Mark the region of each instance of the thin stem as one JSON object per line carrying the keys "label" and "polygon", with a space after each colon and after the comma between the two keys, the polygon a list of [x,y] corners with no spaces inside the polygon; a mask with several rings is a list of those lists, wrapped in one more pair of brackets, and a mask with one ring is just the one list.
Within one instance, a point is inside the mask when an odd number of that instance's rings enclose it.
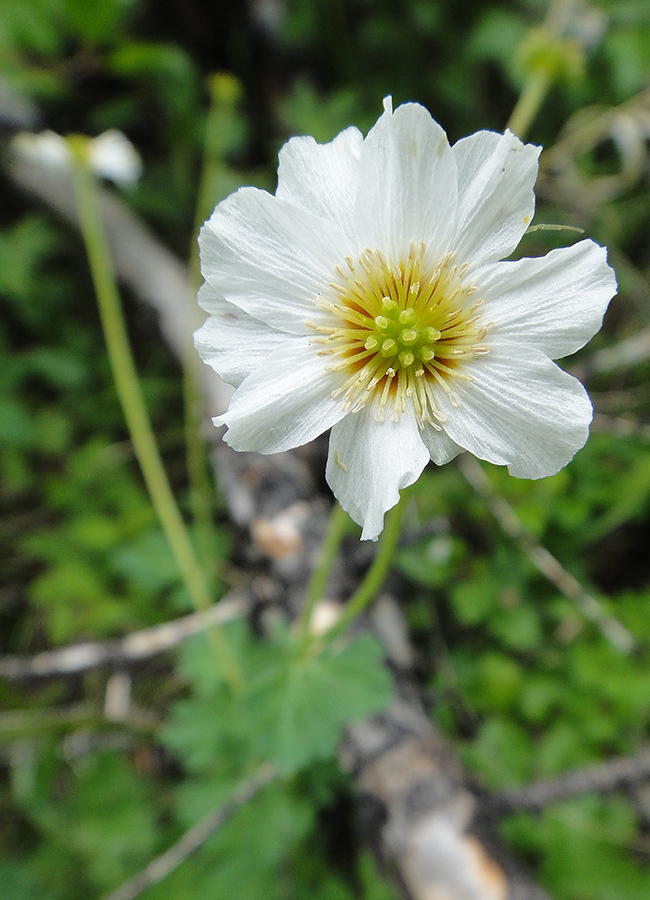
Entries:
{"label": "thin stem", "polygon": [[513,133],[523,140],[541,106],[550,85],[551,80],[549,74],[543,70],[531,73],[527,80],[507,126]]}
{"label": "thin stem", "polygon": [[[85,147],[80,141],[70,141],[74,159],[73,174],[82,234],[85,244],[96,294],[110,362],[116,387],[136,454],[155,510],[175,556],[192,601],[197,611],[206,611],[212,604],[185,525],[172,493],[149,420],[128,339],[111,257],[102,223],[94,178],[84,159]],[[225,677],[232,688],[240,688],[242,681],[241,672],[222,630],[213,626],[209,632]]]}
{"label": "thin stem", "polygon": [[340,618],[319,640],[327,644],[344,631],[352,621],[362,613],[376,596],[382,586],[394,557],[395,550],[399,540],[408,490],[404,490],[398,504],[387,514],[384,530],[380,540],[377,552],[372,564],[360,586],[348,601]]}
{"label": "thin stem", "polygon": [[331,512],[325,537],[321,547],[319,559],[310,579],[298,627],[301,638],[305,639],[309,632],[309,628],[314,607],[322,597],[343,536],[350,520],[348,515],[336,500]]}
{"label": "thin stem", "polygon": [[214,493],[214,486],[210,476],[207,444],[201,434],[203,404],[198,382],[199,378],[198,368],[201,362],[194,348],[190,329],[183,355],[183,395],[185,416],[184,431],[191,508],[196,528],[196,534],[201,562],[212,570],[216,570],[214,548],[218,546],[217,535],[212,516],[212,500]]}
{"label": "thin stem", "polygon": [[[185,436],[188,477],[190,488],[190,500],[197,529],[200,555],[205,564],[213,562],[216,539],[211,507],[213,487],[209,472],[207,445],[200,432],[203,421],[203,406],[199,387],[201,362],[192,342],[192,327],[189,327],[183,360],[183,390],[185,414]],[[200,262],[197,237],[200,228],[212,207],[212,187],[222,163],[217,151],[215,136],[217,130],[215,121],[219,99],[217,93],[211,91],[212,101],[207,115],[200,176],[196,200],[189,259],[189,277],[191,292],[195,295],[201,283]],[[199,313],[195,303],[193,310],[187,311],[190,320],[192,312]],[[201,324],[198,317],[195,326]]]}

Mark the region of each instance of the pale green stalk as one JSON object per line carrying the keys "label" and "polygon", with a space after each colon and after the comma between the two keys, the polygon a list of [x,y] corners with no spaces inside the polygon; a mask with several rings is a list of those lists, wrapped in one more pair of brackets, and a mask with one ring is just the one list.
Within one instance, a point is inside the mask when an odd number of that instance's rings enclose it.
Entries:
{"label": "pale green stalk", "polygon": [[335,638],[347,629],[350,623],[362,613],[376,596],[383,584],[392,562],[397,545],[399,540],[408,491],[404,490],[398,503],[386,516],[385,527],[380,539],[376,555],[366,575],[361,584],[346,604],[339,620],[323,635],[316,639],[319,645],[330,643]]}
{"label": "pale green stalk", "polygon": [[[74,159],[73,174],[81,228],[96,294],[110,362],[117,390],[134,447],[153,505],[175,557],[194,606],[199,612],[208,609],[212,603],[186,528],[176,503],[163,466],[149,419],[129,344],[112,262],[101,218],[95,181],[86,163],[86,139],[72,137],[69,141]],[[209,631],[225,677],[232,688],[240,688],[242,681],[241,673],[223,631],[214,625]]]}
{"label": "pale green stalk", "polygon": [[524,87],[507,126],[513,133],[523,140],[528,130],[540,109],[551,82],[550,75],[544,71],[532,72],[526,81]]}
{"label": "pale green stalk", "polygon": [[327,531],[322,544],[318,561],[310,579],[299,623],[299,634],[302,640],[307,638],[313,610],[316,604],[322,597],[343,536],[349,522],[349,517],[337,501],[335,501],[329,519]]}
{"label": "pale green stalk", "polygon": [[[213,547],[217,544],[210,499],[213,493],[213,485],[210,474],[206,441],[201,437],[201,427],[204,423],[203,404],[200,388],[200,368],[203,364],[194,348],[190,326],[188,332],[183,361],[183,390],[185,414],[185,437],[190,498],[194,519],[196,523],[200,554],[204,565],[214,561]],[[210,213],[212,204],[211,187],[220,164],[215,153],[213,136],[215,132],[214,122],[217,99],[213,91],[211,105],[207,117],[200,178],[197,194],[189,259],[189,280],[191,293],[195,295],[201,285],[201,274],[197,235],[204,220]],[[192,310],[198,312],[198,306],[187,312],[190,323]],[[197,317],[197,328],[201,320]]]}

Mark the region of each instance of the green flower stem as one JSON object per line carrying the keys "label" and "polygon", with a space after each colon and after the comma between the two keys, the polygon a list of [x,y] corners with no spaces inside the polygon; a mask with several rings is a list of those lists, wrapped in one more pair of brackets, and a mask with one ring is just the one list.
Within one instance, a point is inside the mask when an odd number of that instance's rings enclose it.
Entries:
{"label": "green flower stem", "polygon": [[362,613],[376,596],[382,586],[392,562],[397,545],[399,540],[408,491],[404,490],[398,503],[386,516],[385,525],[374,560],[361,584],[346,604],[342,614],[338,621],[323,635],[317,639],[319,644],[328,644],[339,635],[346,630],[350,623]]}
{"label": "green flower stem", "polygon": [[[213,487],[209,472],[207,445],[201,434],[201,427],[203,423],[203,406],[200,388],[200,368],[202,364],[194,348],[190,327],[188,333],[183,359],[183,392],[185,415],[185,439],[191,507],[196,524],[200,555],[204,564],[209,565],[213,560],[212,548],[216,546],[216,538],[211,509],[211,499]],[[210,188],[221,161],[215,158],[212,121],[214,117],[215,100],[213,99],[207,118],[199,184],[196,201],[189,258],[189,279],[191,293],[196,294],[201,283],[200,263],[197,234],[210,208]],[[201,320],[197,317],[197,328]]]}
{"label": "green flower stem", "polygon": [[551,82],[550,75],[544,71],[532,72],[526,81],[524,87],[507,126],[513,133],[523,140],[531,125],[540,109]]}
{"label": "green flower stem", "polygon": [[209,460],[207,442],[201,437],[203,402],[198,383],[199,377],[197,370],[200,361],[193,345],[191,334],[188,334],[187,344],[183,356],[183,375],[182,382],[184,409],[185,414],[184,435],[191,510],[196,529],[196,536],[200,560],[207,572],[216,574],[216,559],[214,550],[218,545],[218,537],[212,516],[213,508],[214,485],[210,475]]}
{"label": "green flower stem", "polygon": [[[204,404],[200,387],[202,363],[194,347],[190,328],[188,333],[183,360],[183,390],[185,414],[185,438],[190,498],[201,561],[208,566],[215,565],[213,548],[217,546],[217,538],[212,516],[212,499],[214,495],[214,484],[210,473],[208,445],[202,434]],[[196,198],[192,239],[189,255],[189,278],[191,293],[196,294],[202,282],[197,235],[204,221],[211,214],[215,201],[215,186],[224,169],[223,155],[220,150],[221,130],[220,116],[224,107],[234,106],[239,94],[238,83],[229,75],[213,75],[209,82],[211,101],[206,119],[200,177]],[[198,307],[194,304],[188,315],[188,320],[193,312],[197,315],[196,328],[201,324]]]}
{"label": "green flower stem", "polygon": [[[82,233],[86,248],[114,379],[134,448],[157,515],[168,539],[195,608],[199,611],[207,610],[212,604],[186,528],[172,493],[149,420],[128,339],[113,267],[99,208],[95,180],[85,161],[86,141],[81,138],[69,140],[74,159],[73,175]],[[225,677],[233,688],[240,688],[242,681],[240,669],[222,630],[213,626],[209,632]]]}
{"label": "green flower stem", "polygon": [[322,597],[343,536],[350,521],[348,514],[342,508],[339,503],[335,501],[330,517],[325,537],[321,548],[318,562],[311,576],[298,626],[298,631],[302,640],[308,640],[309,628],[314,607]]}

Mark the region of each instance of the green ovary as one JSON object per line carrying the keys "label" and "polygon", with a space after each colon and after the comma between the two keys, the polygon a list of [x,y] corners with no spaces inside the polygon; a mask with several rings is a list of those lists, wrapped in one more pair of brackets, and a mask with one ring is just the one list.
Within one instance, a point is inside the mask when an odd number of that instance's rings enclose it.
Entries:
{"label": "green ovary", "polygon": [[393,368],[408,367],[418,363],[430,362],[435,356],[434,344],[441,337],[441,332],[429,325],[421,327],[415,310],[412,306],[401,310],[396,302],[385,296],[382,300],[382,313],[374,318],[374,330],[364,342],[364,348],[369,351],[377,351],[384,358],[392,361]]}

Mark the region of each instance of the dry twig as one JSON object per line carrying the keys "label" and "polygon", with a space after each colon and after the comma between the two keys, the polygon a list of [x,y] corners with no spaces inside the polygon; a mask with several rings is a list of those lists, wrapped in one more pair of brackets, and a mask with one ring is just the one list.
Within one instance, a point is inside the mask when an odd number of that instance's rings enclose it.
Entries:
{"label": "dry twig", "polygon": [[615,417],[596,412],[592,424],[592,430],[613,434],[618,437],[626,438],[631,437],[639,438],[645,441],[650,441],[650,425],[641,424],[621,416]]}
{"label": "dry twig", "polygon": [[506,811],[539,811],[554,803],[560,802],[589,793],[615,791],[650,778],[650,746],[647,746],[638,753],[630,757],[618,758],[570,772],[553,779],[545,779],[523,787],[502,792],[496,795],[495,799],[499,807],[504,807]]}
{"label": "dry twig", "polygon": [[170,649],[188,638],[216,624],[223,624],[246,613],[248,605],[243,596],[229,595],[206,612],[195,613],[130,634],[122,639],[104,643],[92,642],[81,643],[57,650],[41,652],[32,656],[5,656],[0,659],[0,676],[10,680],[17,680],[66,674],[77,673],[104,665],[114,666],[144,659]]}
{"label": "dry twig", "polygon": [[263,764],[249,780],[240,785],[226,803],[207,814],[204,818],[185,833],[180,840],[164,853],[153,860],[140,872],[113,892],[106,896],[103,900],[133,900],[145,890],[161,881],[193,853],[232,816],[235,811],[250,801],[262,788],[275,779],[277,773],[270,764]]}
{"label": "dry twig", "polygon": [[635,648],[635,640],[628,630],[610,614],[599,601],[583,588],[574,576],[570,574],[552,554],[535,539],[525,527],[510,504],[502,497],[496,493],[489,479],[476,459],[468,454],[464,454],[460,460],[460,470],[470,484],[485,501],[491,512],[506,533],[520,545],[538,571],[552,583],[561,593],[575,604],[585,618],[594,623],[610,643],[622,652],[629,653]]}

